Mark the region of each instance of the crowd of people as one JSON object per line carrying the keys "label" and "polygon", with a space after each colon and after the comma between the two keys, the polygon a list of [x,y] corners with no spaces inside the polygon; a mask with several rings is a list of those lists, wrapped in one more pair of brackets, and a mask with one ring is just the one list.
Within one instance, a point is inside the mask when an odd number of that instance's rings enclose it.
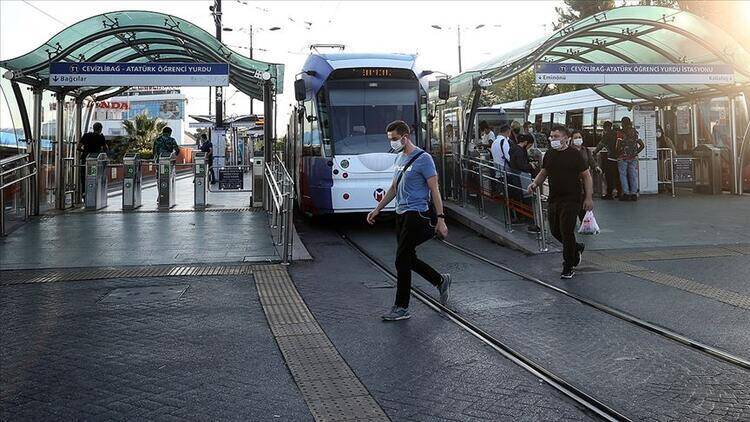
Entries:
{"label": "crowd of people", "polygon": [[[618,199],[622,201],[637,201],[639,192],[638,181],[638,154],[646,147],[628,116],[620,120],[620,126],[617,130],[610,121],[604,122],[600,140],[593,151],[585,146],[582,131],[569,129],[569,146],[580,154],[592,175],[596,174],[604,176],[604,185],[601,198],[605,200]],[[479,126],[480,138],[471,146],[478,151],[487,151],[498,170],[504,170],[508,173],[509,195],[518,200],[518,191],[526,189],[532,179],[536,177],[542,167],[542,149],[554,150],[552,132],[549,136],[535,131],[531,122],[520,125],[516,121],[493,128],[485,121],[480,121]],[[657,127],[657,141],[661,147],[674,149],[674,145],[670,139],[666,137],[660,127]]]}

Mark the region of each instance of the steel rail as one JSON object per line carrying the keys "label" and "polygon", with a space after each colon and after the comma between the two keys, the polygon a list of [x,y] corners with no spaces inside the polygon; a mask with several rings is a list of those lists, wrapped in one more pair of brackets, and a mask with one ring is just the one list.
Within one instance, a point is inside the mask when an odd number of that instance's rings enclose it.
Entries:
{"label": "steel rail", "polygon": [[[494,349],[506,358],[549,385],[564,395],[603,419],[609,421],[630,421],[630,419],[618,411],[576,387],[559,376],[489,334],[470,321],[451,309],[443,305],[419,288],[412,286],[411,294],[426,305],[434,310],[442,313],[449,319],[464,330]],[[391,270],[380,262],[363,248],[342,232],[338,232],[343,240],[366,260],[395,282],[396,277]]]}
{"label": "steel rail", "polygon": [[529,281],[571,298],[583,304],[591,307],[656,334],[707,354],[712,357],[739,367],[746,370],[750,370],[750,361],[737,356],[725,351],[693,339],[652,322],[643,319],[626,312],[581,296],[560,287],[555,286],[531,275],[513,269],[503,264],[494,261],[458,245],[445,240],[440,240],[441,244],[456,250],[485,263],[520,277],[525,280]]}

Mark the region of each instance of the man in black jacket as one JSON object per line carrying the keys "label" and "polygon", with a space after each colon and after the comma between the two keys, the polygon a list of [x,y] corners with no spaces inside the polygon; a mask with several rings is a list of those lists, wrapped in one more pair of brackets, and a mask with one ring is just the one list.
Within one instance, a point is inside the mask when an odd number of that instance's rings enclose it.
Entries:
{"label": "man in black jacket", "polygon": [[602,199],[614,199],[613,192],[616,189],[622,195],[622,188],[620,184],[619,172],[618,168],[616,148],[617,142],[617,135],[613,128],[612,122],[606,120],[603,124],[603,134],[602,139],[592,153],[594,157],[604,148],[607,152],[607,159],[602,161],[602,168],[604,172],[606,183],[606,194],[602,196]]}

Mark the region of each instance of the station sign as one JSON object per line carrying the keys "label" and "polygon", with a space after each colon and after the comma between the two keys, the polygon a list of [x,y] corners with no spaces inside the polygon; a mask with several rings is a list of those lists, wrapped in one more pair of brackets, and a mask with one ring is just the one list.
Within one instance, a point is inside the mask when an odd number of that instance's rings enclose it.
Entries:
{"label": "station sign", "polygon": [[50,63],[50,71],[49,82],[51,86],[197,86],[229,86],[229,65],[225,63],[91,63],[84,62],[71,63]]}
{"label": "station sign", "polygon": [[535,63],[536,84],[636,84],[643,85],[666,84],[699,84],[703,85],[734,84],[734,72],[732,66],[723,64],[637,64],[633,63],[613,64],[555,63]]}

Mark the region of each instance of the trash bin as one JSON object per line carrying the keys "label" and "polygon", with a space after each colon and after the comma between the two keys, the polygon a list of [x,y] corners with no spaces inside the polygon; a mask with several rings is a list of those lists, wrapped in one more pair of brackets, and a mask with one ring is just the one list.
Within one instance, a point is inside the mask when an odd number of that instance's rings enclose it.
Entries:
{"label": "trash bin", "polygon": [[722,190],[721,148],[711,144],[700,144],[693,150],[694,164],[694,192],[698,193],[714,195],[721,194]]}

